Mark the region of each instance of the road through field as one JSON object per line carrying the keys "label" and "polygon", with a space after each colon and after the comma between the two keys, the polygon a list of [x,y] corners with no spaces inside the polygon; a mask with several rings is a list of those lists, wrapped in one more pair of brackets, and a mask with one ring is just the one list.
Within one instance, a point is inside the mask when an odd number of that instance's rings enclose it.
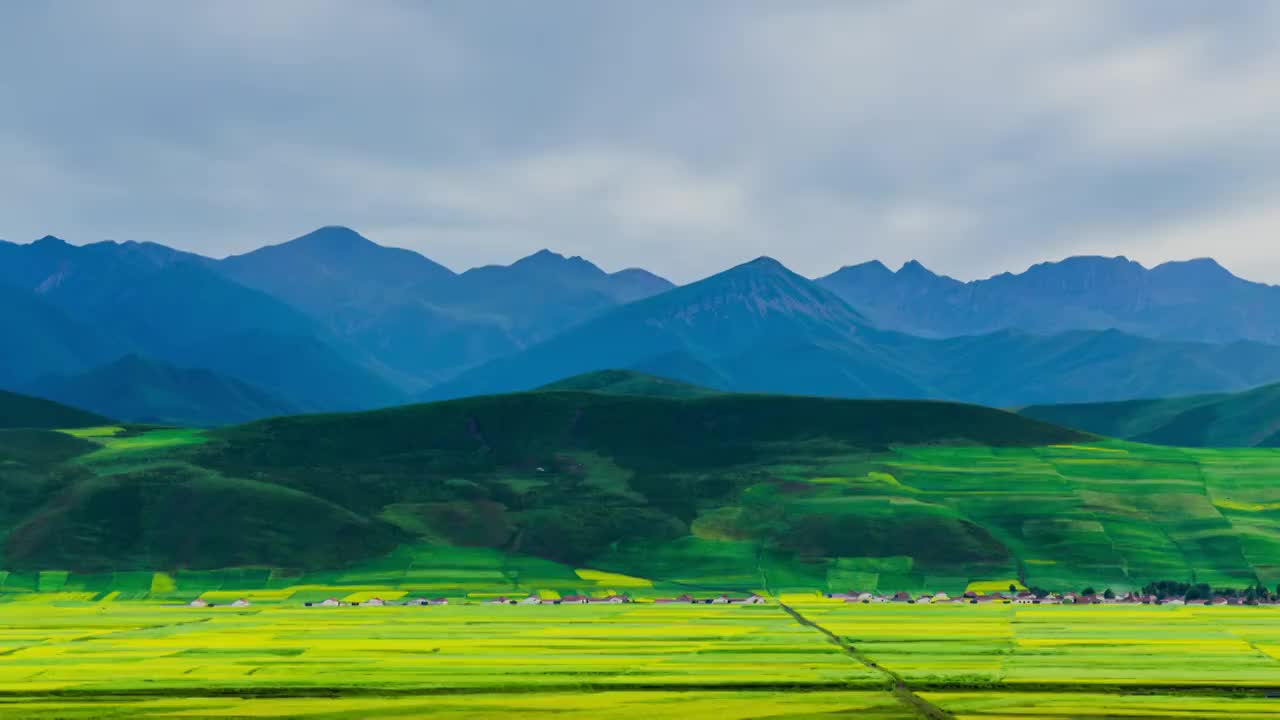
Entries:
{"label": "road through field", "polygon": [[913,692],[904,680],[892,671],[869,659],[847,640],[807,618],[790,605],[780,602],[781,608],[801,625],[811,628],[825,635],[830,642],[840,647],[843,652],[866,667],[882,674],[890,682],[893,689],[893,695],[909,709],[919,716],[933,720],[951,720],[953,716]]}

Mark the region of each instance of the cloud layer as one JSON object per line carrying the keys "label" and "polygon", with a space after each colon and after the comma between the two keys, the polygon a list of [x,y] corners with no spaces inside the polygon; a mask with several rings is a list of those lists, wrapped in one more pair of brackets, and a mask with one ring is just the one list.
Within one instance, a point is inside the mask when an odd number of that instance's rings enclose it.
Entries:
{"label": "cloud layer", "polygon": [[1271,249],[1280,226],[1280,72],[1280,5],[1268,2],[951,2],[939,1],[626,3],[563,2],[552,4],[304,1],[181,3],[26,3],[5,8],[0,35],[0,236],[23,242],[50,232],[80,243],[104,238],[153,240],[213,255],[239,252],[334,223],[352,225],[379,242],[410,247],[455,268],[508,261],[542,247],[587,256],[610,270],[639,264],[683,282],[765,253],[811,276],[874,257],[895,265],[911,258],[964,279],[1077,253],[1124,254],[1147,263],[1212,254],[1244,277],[1280,283],[1280,254]]}

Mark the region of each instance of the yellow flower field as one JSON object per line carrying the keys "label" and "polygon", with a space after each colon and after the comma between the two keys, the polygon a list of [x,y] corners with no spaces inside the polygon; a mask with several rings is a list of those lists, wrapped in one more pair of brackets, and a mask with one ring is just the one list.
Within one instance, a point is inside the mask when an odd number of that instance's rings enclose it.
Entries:
{"label": "yellow flower field", "polygon": [[[249,608],[196,608],[141,601],[91,602],[63,595],[0,604],[0,715],[16,717],[411,717],[480,718],[506,714],[556,712],[556,718],[620,717],[797,718],[845,713],[868,718],[917,717],[922,706],[964,718],[1114,716],[1265,717],[1276,705],[1266,696],[1280,685],[1280,608],[1226,608],[847,605],[797,596],[788,598],[791,613],[777,602],[761,606],[686,605],[496,606],[459,602],[441,607],[305,607],[264,594]],[[899,679],[908,689],[890,692]]]}

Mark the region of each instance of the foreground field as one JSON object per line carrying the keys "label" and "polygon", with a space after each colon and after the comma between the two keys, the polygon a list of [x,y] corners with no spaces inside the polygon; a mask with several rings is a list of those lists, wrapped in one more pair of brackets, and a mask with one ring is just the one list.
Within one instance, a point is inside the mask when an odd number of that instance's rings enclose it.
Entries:
{"label": "foreground field", "polygon": [[1178,608],[962,606],[848,606],[817,602],[755,606],[454,606],[427,608],[304,608],[293,605],[198,609],[139,602],[52,602],[45,598],[0,604],[0,713],[16,717],[410,717],[481,718],[513,713],[555,713],[557,718],[616,716],[733,718],[900,717],[1275,717],[1280,701],[1267,696],[1280,689],[1280,611],[1273,608]]}

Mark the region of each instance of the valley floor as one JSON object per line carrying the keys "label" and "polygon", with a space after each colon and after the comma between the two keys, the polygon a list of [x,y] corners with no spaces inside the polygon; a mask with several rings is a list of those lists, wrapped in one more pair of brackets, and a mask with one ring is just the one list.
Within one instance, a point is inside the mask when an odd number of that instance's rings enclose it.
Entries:
{"label": "valley floor", "polygon": [[372,607],[306,608],[292,603],[198,609],[138,601],[90,602],[34,596],[0,605],[0,715],[28,718],[172,717],[392,717],[485,718],[513,714],[581,718],[609,716],[649,718],[802,718],[848,716],[880,718],[1119,717],[1263,718],[1280,713],[1280,608],[1236,608],[852,605],[794,599],[757,606],[660,605]]}

